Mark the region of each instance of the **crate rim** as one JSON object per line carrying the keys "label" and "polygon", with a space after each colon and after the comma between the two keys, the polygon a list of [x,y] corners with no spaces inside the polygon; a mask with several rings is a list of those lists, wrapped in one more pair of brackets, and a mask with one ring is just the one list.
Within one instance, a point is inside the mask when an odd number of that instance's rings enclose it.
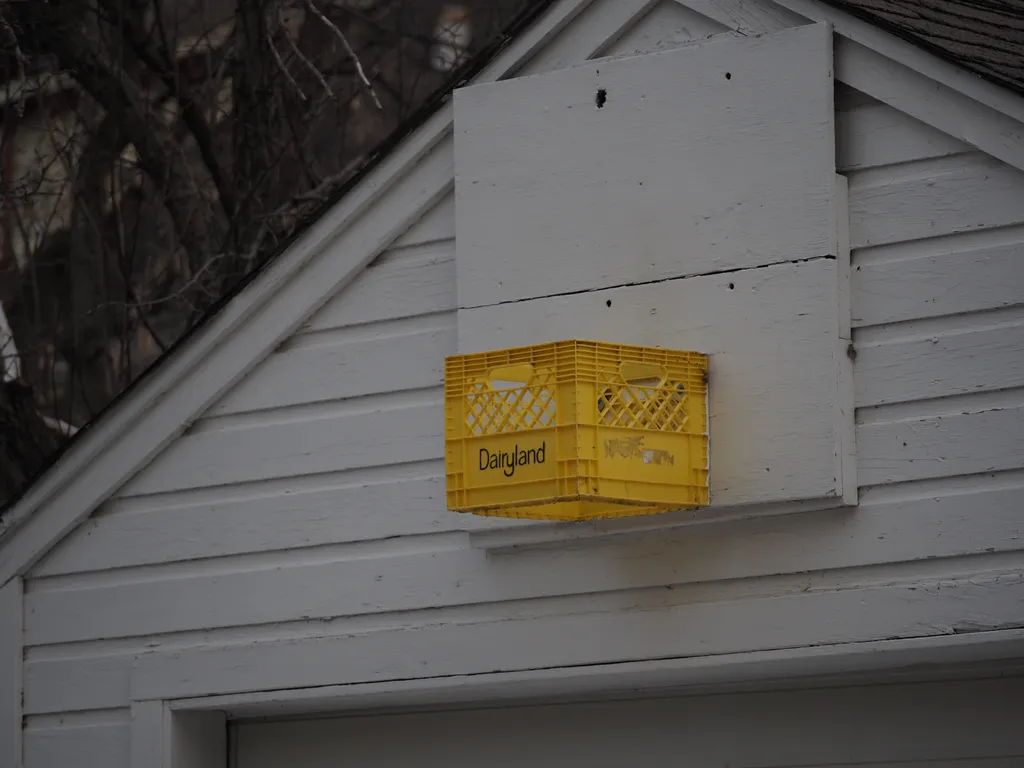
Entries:
{"label": "crate rim", "polygon": [[523,344],[507,347],[498,347],[477,352],[456,353],[445,357],[445,361],[491,354],[495,354],[553,346],[564,344],[591,344],[597,346],[607,346],[625,348],[637,350],[658,350],[668,352],[691,354],[699,355],[708,358],[711,354],[697,350],[651,345],[602,341],[591,339],[573,337],[554,341],[542,342],[531,344]]}

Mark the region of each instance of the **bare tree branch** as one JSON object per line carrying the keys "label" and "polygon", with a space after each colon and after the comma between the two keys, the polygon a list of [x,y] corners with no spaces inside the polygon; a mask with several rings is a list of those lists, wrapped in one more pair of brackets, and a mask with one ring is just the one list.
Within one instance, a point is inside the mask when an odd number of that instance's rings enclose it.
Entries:
{"label": "bare tree branch", "polygon": [[320,11],[312,0],[304,0],[309,11],[319,18],[325,26],[332,30],[341,42],[347,54],[352,61],[359,77],[378,109],[384,109],[370,81],[366,75],[360,60],[351,46],[347,38],[337,26],[324,14]]}

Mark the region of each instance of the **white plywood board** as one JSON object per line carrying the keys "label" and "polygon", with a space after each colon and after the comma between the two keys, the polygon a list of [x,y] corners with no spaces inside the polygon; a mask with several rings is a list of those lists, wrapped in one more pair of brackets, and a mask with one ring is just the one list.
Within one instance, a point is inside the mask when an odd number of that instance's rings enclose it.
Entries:
{"label": "white plywood board", "polygon": [[840,342],[840,259],[817,259],[808,262],[596,291],[459,311],[459,352],[473,352],[573,338],[583,338],[699,351],[711,355],[710,391],[711,503],[716,506],[769,503],[843,496],[840,428],[845,417],[852,432],[852,394],[845,392],[850,402],[841,403],[839,382],[848,372],[838,358],[846,350]]}
{"label": "white plywood board", "polygon": [[835,254],[835,149],[830,26],[820,23],[756,38],[718,38],[648,55],[597,61],[553,73],[466,88],[456,93],[455,139],[458,300],[461,307],[473,307],[554,294],[632,284]]}

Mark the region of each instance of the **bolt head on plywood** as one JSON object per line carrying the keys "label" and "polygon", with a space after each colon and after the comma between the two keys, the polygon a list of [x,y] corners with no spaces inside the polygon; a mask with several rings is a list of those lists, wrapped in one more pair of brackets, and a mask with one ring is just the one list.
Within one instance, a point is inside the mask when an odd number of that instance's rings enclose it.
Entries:
{"label": "bolt head on plywood", "polygon": [[818,23],[765,36],[703,41],[670,51],[590,62],[566,70],[467,88],[457,93],[455,111],[456,231],[460,354],[579,338],[674,349],[695,349],[710,355],[710,502],[718,507],[854,498],[852,364],[846,353],[850,338],[849,258],[843,178],[836,176],[831,27]]}
{"label": "bolt head on plywood", "polygon": [[771,264],[835,253],[835,233],[832,211],[834,168],[832,43],[829,25],[817,24],[760,37],[711,40],[653,54],[595,61],[561,71],[460,89],[455,96],[456,215],[459,305],[466,307]]}

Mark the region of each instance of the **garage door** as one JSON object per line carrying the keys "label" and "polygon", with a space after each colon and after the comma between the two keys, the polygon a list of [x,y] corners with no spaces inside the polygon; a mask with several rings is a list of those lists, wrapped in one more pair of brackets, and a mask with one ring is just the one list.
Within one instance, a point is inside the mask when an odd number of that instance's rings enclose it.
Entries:
{"label": "garage door", "polygon": [[406,766],[448,768],[645,768],[649,766],[689,768],[792,768],[799,767],[885,768],[1024,768],[1024,678],[963,682],[947,682],[537,706],[292,721],[243,723],[233,726],[233,761],[237,768],[398,768]]}

